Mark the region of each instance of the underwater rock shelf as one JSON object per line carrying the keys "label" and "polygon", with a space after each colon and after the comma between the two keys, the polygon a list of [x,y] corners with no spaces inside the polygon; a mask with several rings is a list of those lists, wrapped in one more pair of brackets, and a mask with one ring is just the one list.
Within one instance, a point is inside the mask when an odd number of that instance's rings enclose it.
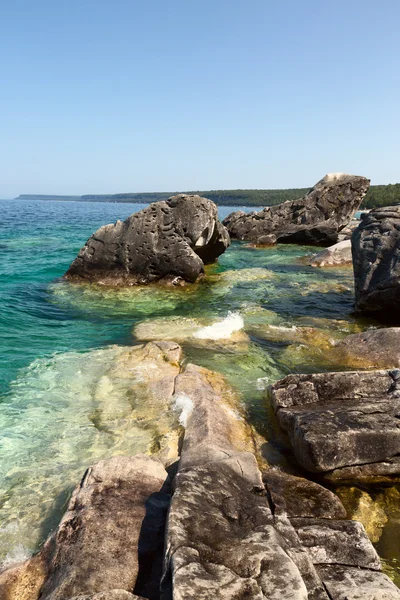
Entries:
{"label": "underwater rock shelf", "polygon": [[[113,457],[89,468],[74,492],[60,525],[38,554],[23,564],[12,567],[0,574],[0,599],[7,600],[130,600],[136,598],[185,600],[189,599],[270,599],[319,600],[366,599],[399,600],[400,591],[381,571],[380,561],[360,522],[346,520],[343,505],[333,493],[317,484],[269,467],[257,453],[257,437],[233,402],[234,394],[220,375],[189,363],[174,376],[174,394],[166,399],[179,408],[182,431],[179,461],[166,468],[159,459],[142,455]],[[143,346],[144,353],[174,352],[179,365],[179,346],[170,341]],[[169,382],[172,365],[165,360],[166,377]]]}

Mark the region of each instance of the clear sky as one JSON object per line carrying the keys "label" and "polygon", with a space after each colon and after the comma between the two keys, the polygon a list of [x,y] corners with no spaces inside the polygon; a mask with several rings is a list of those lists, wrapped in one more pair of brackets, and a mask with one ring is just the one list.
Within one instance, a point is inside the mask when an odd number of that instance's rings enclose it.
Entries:
{"label": "clear sky", "polygon": [[7,198],[23,193],[48,193],[69,194],[212,189],[301,187],[311,185],[328,172],[343,171],[368,176],[375,184],[400,182],[400,0],[4,0],[0,0],[0,197]]}

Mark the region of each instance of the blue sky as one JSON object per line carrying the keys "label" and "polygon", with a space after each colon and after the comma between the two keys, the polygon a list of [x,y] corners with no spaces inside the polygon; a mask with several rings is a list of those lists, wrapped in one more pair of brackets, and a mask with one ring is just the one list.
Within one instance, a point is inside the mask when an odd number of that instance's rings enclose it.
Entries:
{"label": "blue sky", "polygon": [[273,0],[78,0],[0,0],[0,197],[12,197],[21,193],[52,193],[67,194],[210,189],[302,187],[312,185],[327,172],[344,171],[367,176],[376,184],[400,181],[400,66],[400,0]]}

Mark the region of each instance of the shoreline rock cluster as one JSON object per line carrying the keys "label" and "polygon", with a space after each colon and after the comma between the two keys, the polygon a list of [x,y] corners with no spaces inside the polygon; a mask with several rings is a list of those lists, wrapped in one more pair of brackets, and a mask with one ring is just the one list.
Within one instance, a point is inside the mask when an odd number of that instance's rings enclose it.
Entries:
{"label": "shoreline rock cluster", "polygon": [[230,598],[339,600],[353,598],[398,600],[400,591],[381,571],[380,561],[360,522],[346,520],[345,508],[334,494],[320,485],[257,462],[256,443],[250,427],[224,398],[227,390],[219,375],[190,363],[176,377],[175,394],[185,408],[183,436],[179,461],[166,470],[158,459],[145,456],[119,456],[102,461],[88,469],[74,492],[60,525],[38,554],[23,564],[12,567],[0,574],[0,599],[7,600],[130,600],[137,598],[172,600]]}
{"label": "shoreline rock cluster", "polygon": [[260,211],[247,214],[242,211],[231,213],[223,222],[233,239],[244,240],[260,245],[269,245],[279,243],[291,243],[329,246],[337,242],[339,233],[347,226],[354,213],[359,207],[369,187],[370,181],[364,177],[336,173],[327,175],[321,180],[302,198],[292,201],[288,201],[276,206],[267,207]]}
{"label": "shoreline rock cluster", "polygon": [[[137,350],[138,361],[158,371],[143,382],[144,395],[166,412],[179,409],[179,424],[171,438],[163,431],[157,455],[115,456],[91,466],[74,492],[60,524],[35,556],[0,573],[0,600],[180,600],[195,599],[314,600],[400,600],[400,590],[382,573],[380,560],[361,522],[347,520],[345,508],[337,496],[320,484],[271,467],[261,453],[259,437],[243,416],[234,394],[220,374],[190,363],[182,367],[180,341],[198,348],[221,342],[210,333],[211,326],[189,319],[178,327],[171,317],[168,333],[159,329],[165,321],[154,319],[135,326],[135,338],[148,342]],[[204,198],[180,195],[154,204],[124,221],[102,227],[90,238],[64,276],[73,281],[93,281],[107,285],[194,282],[203,274],[205,264],[214,261],[229,246],[229,236],[258,244],[301,243],[325,245],[336,241],[361,203],[370,183],[366,178],[334,173],[320,181],[304,198],[247,215],[238,211],[219,223],[215,204]],[[400,474],[400,354],[396,351],[400,327],[356,334],[337,343],[334,350],[349,361],[355,356],[376,366],[388,366],[386,370],[291,374],[270,387],[270,396],[279,426],[287,435],[298,464],[319,481],[332,482],[388,480]],[[342,241],[314,263],[319,266],[344,264],[352,247],[357,309],[378,315],[398,315],[400,207],[371,211],[352,234],[352,240]],[[233,321],[230,325],[238,346],[246,348],[250,339]],[[278,327],[270,326],[264,336],[283,336]],[[306,344],[313,336],[312,327],[301,331]],[[294,332],[286,331],[289,342]]]}

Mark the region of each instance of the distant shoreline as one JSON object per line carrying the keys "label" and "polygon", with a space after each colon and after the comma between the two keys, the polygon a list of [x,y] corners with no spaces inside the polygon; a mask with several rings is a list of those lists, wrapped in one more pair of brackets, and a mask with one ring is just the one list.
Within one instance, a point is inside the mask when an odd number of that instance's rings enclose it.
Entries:
{"label": "distant shoreline", "polygon": [[[225,206],[246,206],[259,207],[276,205],[288,200],[295,200],[306,194],[312,188],[290,188],[288,189],[269,189],[261,190],[257,189],[239,190],[215,190],[182,192],[189,194],[197,194],[210,199],[218,205]],[[164,200],[181,192],[148,192],[143,193],[95,194],[90,194],[78,196],[60,195],[21,194],[14,200],[72,201],[77,202],[109,202],[143,204]],[[400,202],[400,183],[395,184],[371,186],[362,203],[362,209],[393,205]]]}

